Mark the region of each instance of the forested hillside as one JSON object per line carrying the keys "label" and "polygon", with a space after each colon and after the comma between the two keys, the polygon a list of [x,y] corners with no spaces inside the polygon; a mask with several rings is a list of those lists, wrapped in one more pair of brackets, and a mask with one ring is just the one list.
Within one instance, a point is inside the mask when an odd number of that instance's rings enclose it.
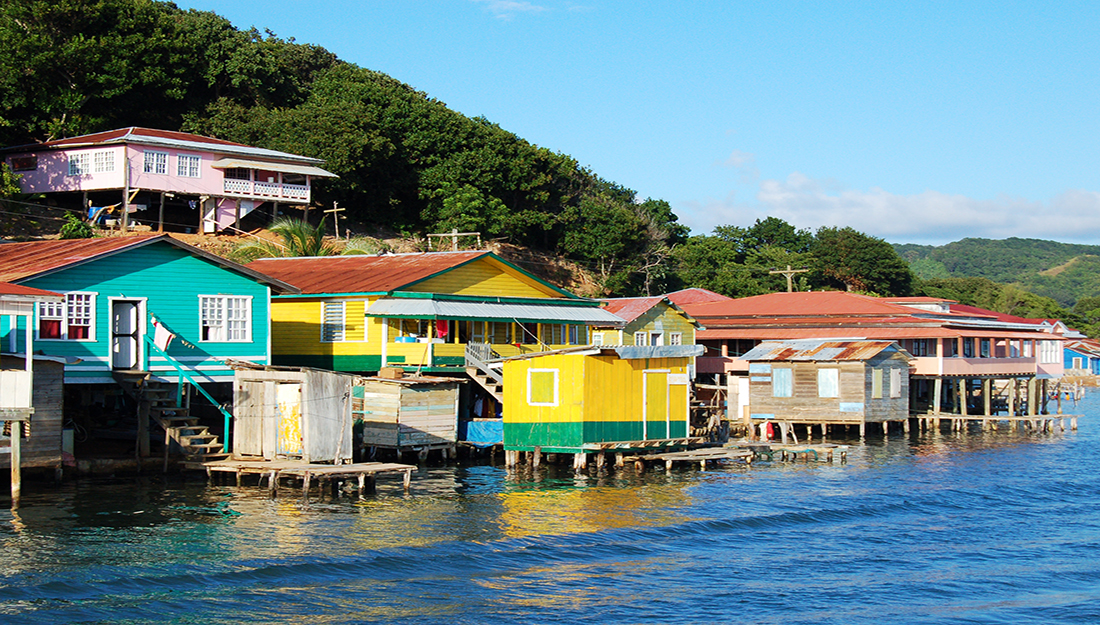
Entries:
{"label": "forested hillside", "polygon": [[644,289],[646,281],[667,275],[668,250],[688,234],[665,201],[638,199],[632,190],[602,179],[567,155],[534,145],[484,119],[468,118],[391,77],[341,61],[324,49],[252,30],[240,30],[215,13],[182,10],[170,3],[145,0],[7,0],[0,9],[0,145],[15,145],[134,125],[186,131],[322,158],[340,180],[318,186],[315,199],[324,204],[339,201],[357,222],[378,223],[398,232],[474,231],[567,256],[587,265],[613,293]]}
{"label": "forested hillside", "polygon": [[1038,295],[1051,298],[1064,307],[1073,308],[1080,299],[1100,294],[1100,246],[1061,243],[1042,240],[1012,238],[1001,240],[968,238],[941,246],[896,245],[897,252],[907,260],[915,274],[923,279],[962,278],[980,277],[999,283],[1016,285]]}

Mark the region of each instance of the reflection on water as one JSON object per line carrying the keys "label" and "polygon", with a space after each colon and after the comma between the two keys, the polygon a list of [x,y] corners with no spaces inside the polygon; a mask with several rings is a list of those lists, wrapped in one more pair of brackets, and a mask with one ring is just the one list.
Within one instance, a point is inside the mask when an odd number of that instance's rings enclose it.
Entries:
{"label": "reflection on water", "polygon": [[[1039,435],[1012,431],[916,434],[853,442],[848,463],[732,464],[704,472],[694,468],[638,473],[631,469],[576,476],[567,466],[509,471],[491,465],[420,469],[409,497],[383,479],[377,496],[328,499],[305,506],[291,493],[271,501],[263,488],[221,486],[177,477],[79,481],[57,487],[31,484],[18,511],[0,511],[0,620],[7,622],[429,622],[572,622],[595,619],[617,622],[880,622],[1095,622],[1100,598],[1100,527],[1096,422],[1085,418],[1080,431]],[[1097,415],[1091,396],[1079,411]]]}

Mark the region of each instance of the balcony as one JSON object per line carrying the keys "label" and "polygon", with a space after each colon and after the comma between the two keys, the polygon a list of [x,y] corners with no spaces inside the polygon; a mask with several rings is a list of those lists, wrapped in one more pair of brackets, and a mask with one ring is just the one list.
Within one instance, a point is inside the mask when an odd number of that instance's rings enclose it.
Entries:
{"label": "balcony", "polygon": [[954,357],[942,358],[934,357],[914,357],[910,363],[913,375],[926,375],[961,376],[1034,375],[1037,371],[1036,358],[968,358]]}
{"label": "balcony", "polygon": [[224,194],[228,197],[239,197],[251,199],[259,199],[277,201],[282,200],[302,202],[308,202],[310,198],[310,187],[306,185],[283,183],[277,183],[232,179],[224,179]]}

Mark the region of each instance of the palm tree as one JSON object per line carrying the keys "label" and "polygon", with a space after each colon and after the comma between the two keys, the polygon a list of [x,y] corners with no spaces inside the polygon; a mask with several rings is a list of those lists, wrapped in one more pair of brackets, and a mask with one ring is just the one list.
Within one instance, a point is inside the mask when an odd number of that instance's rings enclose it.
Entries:
{"label": "palm tree", "polygon": [[259,258],[319,256],[330,256],[338,253],[336,248],[324,240],[324,217],[316,227],[302,220],[285,217],[276,220],[268,229],[279,237],[281,241],[274,241],[258,239],[241,244],[230,254],[234,259],[243,262],[250,262]]}

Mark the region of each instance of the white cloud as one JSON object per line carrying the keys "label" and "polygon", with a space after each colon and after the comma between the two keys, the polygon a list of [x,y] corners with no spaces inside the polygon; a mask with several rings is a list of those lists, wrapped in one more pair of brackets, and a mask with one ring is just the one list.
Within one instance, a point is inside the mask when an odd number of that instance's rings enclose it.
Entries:
{"label": "white cloud", "polygon": [[546,6],[539,5],[523,0],[472,0],[475,2],[484,5],[489,12],[499,19],[510,20],[519,14],[528,13],[541,13],[549,10]]}
{"label": "white cloud", "polygon": [[728,158],[720,164],[721,166],[733,169],[738,171],[740,175],[740,180],[742,184],[753,184],[759,180],[760,173],[755,160],[755,154],[744,152],[740,150],[734,150]]}
{"label": "white cloud", "polygon": [[[697,233],[710,232],[716,224],[748,225],[767,216],[779,217],[800,228],[815,229],[822,226],[850,226],[862,232],[894,242],[917,242],[942,243],[969,237],[1000,239],[1010,237],[1050,239],[1064,241],[1100,241],[1100,193],[1082,190],[1069,190],[1045,202],[1007,197],[982,200],[930,190],[914,195],[897,195],[876,187],[866,190],[842,189],[835,182],[815,180],[795,171],[784,180],[760,180],[754,203],[739,201],[732,194],[724,200],[711,199],[700,202],[685,203],[680,217]],[[735,167],[755,166],[751,156],[736,151],[726,162]]]}

